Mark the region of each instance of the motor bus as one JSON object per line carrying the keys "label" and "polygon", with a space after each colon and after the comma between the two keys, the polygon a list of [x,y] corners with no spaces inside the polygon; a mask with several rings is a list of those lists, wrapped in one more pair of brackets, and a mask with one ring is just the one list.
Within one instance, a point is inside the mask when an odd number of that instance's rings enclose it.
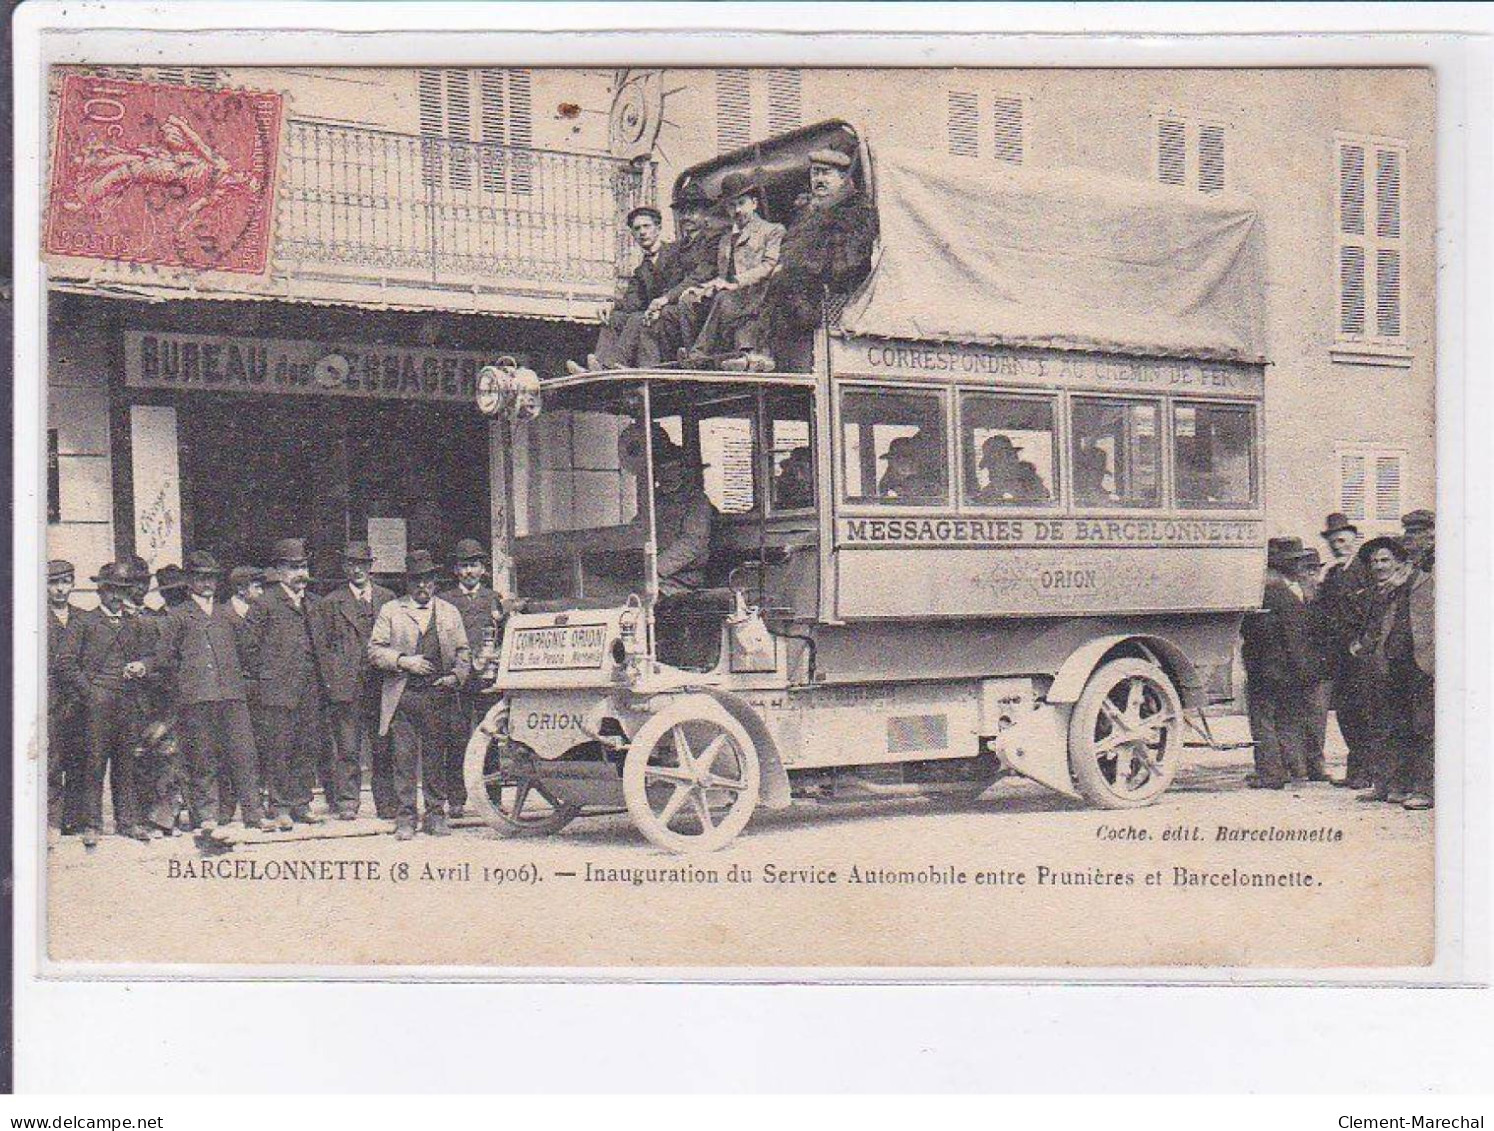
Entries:
{"label": "motor bus", "polygon": [[[502,431],[505,583],[523,604],[488,657],[494,706],[472,737],[466,767],[470,797],[494,827],[513,834],[552,834],[582,815],[625,812],[647,840],[669,851],[715,850],[734,840],[758,808],[908,796],[974,799],[1011,774],[1097,807],[1119,810],[1156,803],[1177,774],[1189,713],[1228,699],[1241,615],[1260,606],[1264,563],[1262,281],[1259,221],[1247,201],[1085,172],[1039,171],[874,151],[849,123],[829,121],[687,169],[676,183],[714,196],[732,171],[752,172],[770,219],[803,205],[809,151],[831,145],[854,157],[855,184],[875,204],[881,229],[871,273],[850,295],[828,296],[822,326],[773,372],[722,372],[676,366],[570,374],[513,393],[510,371],[489,370],[484,390]],[[686,591],[661,577],[665,455],[709,501],[709,560]]]}

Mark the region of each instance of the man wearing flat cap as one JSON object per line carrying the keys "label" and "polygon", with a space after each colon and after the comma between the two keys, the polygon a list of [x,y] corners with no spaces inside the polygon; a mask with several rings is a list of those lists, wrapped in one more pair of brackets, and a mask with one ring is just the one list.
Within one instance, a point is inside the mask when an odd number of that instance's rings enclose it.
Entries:
{"label": "man wearing flat cap", "polygon": [[241,666],[238,634],[231,614],[215,593],[223,572],[212,554],[196,550],[186,557],[185,570],[190,597],[171,609],[160,625],[150,672],[166,681],[173,691],[185,757],[184,790],[193,827],[210,828],[231,818],[236,800],[242,804],[245,827],[260,828],[263,820],[255,743],[247,701],[248,688]]}
{"label": "man wearing flat cap", "polygon": [[77,831],[66,827],[63,819],[64,805],[69,780],[80,777],[82,770],[82,742],[80,702],[75,689],[64,677],[61,662],[65,637],[76,611],[70,601],[76,579],[73,563],[62,559],[54,559],[48,562],[47,587],[47,605],[48,680],[47,691],[48,719],[47,772],[49,825],[70,833]]}
{"label": "man wearing flat cap", "polygon": [[445,752],[455,694],[465,682],[471,668],[471,653],[461,614],[452,604],[436,596],[440,569],[428,550],[411,550],[406,563],[406,595],[387,602],[379,612],[371,632],[368,654],[371,663],[383,673],[378,733],[391,736],[397,809],[395,836],[401,841],[413,838],[418,820],[417,781],[424,796],[425,815],[424,828],[428,835],[447,836]]}
{"label": "man wearing flat cap", "polygon": [[1413,562],[1419,570],[1429,574],[1434,572],[1435,515],[1430,509],[1416,509],[1402,517],[1402,541],[1411,553]]}
{"label": "man wearing flat cap", "polygon": [[[484,549],[475,539],[466,538],[459,541],[455,549],[453,570],[457,584],[445,589],[438,595],[457,609],[462,618],[469,646],[476,657],[487,639],[499,642],[506,611],[503,601],[494,589],[485,583],[486,567]],[[467,797],[464,775],[465,752],[467,743],[490,703],[478,694],[463,689],[458,694],[456,715],[449,738],[445,767],[449,816],[456,817],[464,816]]]}
{"label": "man wearing flat cap", "polygon": [[853,158],[840,150],[826,147],[809,154],[810,200],[784,236],[780,266],[768,284],[753,336],[754,350],[722,367],[770,372],[802,349],[804,341],[820,324],[826,295],[845,296],[851,294],[868,276],[879,228],[875,207],[857,190],[852,175]]}
{"label": "man wearing flat cap", "polygon": [[785,228],[764,218],[762,187],[754,175],[734,172],[723,179],[721,201],[731,219],[731,228],[719,238],[715,277],[701,286],[687,289],[681,297],[692,302],[709,301],[708,313],[700,331],[687,354],[686,363],[699,368],[714,367],[725,353],[739,355],[753,344],[750,336],[770,278],[779,267]]}
{"label": "man wearing flat cap", "polygon": [[377,614],[395,594],[371,580],[374,556],[367,542],[350,542],[342,553],[346,583],[319,601],[312,617],[313,642],[327,699],[333,758],[333,797],[329,801],[340,820],[356,819],[361,801],[363,748],[369,748],[375,809],[378,817],[394,818],[393,773],[386,741],[378,732],[379,681],[368,661],[368,643]]}
{"label": "man wearing flat cap", "polygon": [[266,747],[264,759],[269,777],[268,789],[276,828],[286,832],[296,823],[319,824],[310,811],[322,746],[321,714],[322,690],[311,627],[315,599],[308,590],[310,576],[305,542],[292,537],[275,543],[271,556],[280,578],[250,609],[244,630],[244,653],[259,715],[258,732]]}
{"label": "man wearing flat cap", "polygon": [[662,239],[662,216],[658,209],[646,205],[632,208],[625,221],[641,253],[640,263],[617,298],[599,336],[595,349],[588,357],[584,367],[574,362],[567,362],[569,372],[633,367],[640,364],[639,351],[645,327],[644,316],[651,303],[674,283],[677,269],[675,248]]}

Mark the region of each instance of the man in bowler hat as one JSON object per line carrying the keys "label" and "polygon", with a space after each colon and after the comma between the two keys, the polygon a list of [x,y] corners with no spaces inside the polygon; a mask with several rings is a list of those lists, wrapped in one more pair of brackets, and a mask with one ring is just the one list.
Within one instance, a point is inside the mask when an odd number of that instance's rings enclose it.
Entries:
{"label": "man in bowler hat", "polygon": [[[458,542],[454,555],[454,571],[457,584],[442,591],[440,597],[454,606],[461,615],[470,648],[475,656],[489,639],[496,643],[506,614],[504,602],[492,587],[485,583],[486,567],[483,547],[474,539],[467,538]],[[467,795],[464,779],[464,761],[467,742],[488,705],[481,696],[463,689],[458,696],[458,708],[447,751],[446,769],[449,815],[456,818],[464,815]]]}
{"label": "man in bowler hat", "polygon": [[66,833],[77,832],[63,824],[63,814],[68,778],[81,775],[81,723],[80,704],[74,689],[64,678],[60,664],[65,636],[75,612],[70,600],[75,580],[75,569],[70,561],[54,559],[48,562],[47,599],[48,684],[47,689],[47,751],[48,823]]}
{"label": "man in bowler hat", "polygon": [[379,734],[391,736],[398,808],[395,835],[400,841],[413,838],[417,822],[417,778],[424,794],[426,833],[438,836],[450,835],[446,815],[445,745],[456,691],[464,684],[471,668],[471,654],[461,614],[453,605],[435,595],[440,571],[428,550],[412,550],[406,562],[406,595],[387,602],[376,617],[368,648],[369,660],[382,674]]}
{"label": "man in bowler hat", "polygon": [[203,550],[188,554],[185,569],[189,598],[171,608],[159,627],[151,671],[172,685],[186,757],[185,791],[193,826],[210,829],[232,817],[235,798],[242,804],[245,827],[259,828],[263,821],[253,732],[247,702],[247,686],[241,666],[238,634],[231,614],[215,593],[223,572],[214,557]]}
{"label": "man in bowler hat", "polygon": [[340,820],[356,819],[361,801],[363,748],[369,746],[376,815],[388,819],[394,818],[393,776],[386,739],[378,733],[379,682],[369,664],[367,646],[377,614],[395,594],[372,581],[371,572],[374,556],[366,542],[352,542],[342,551],[345,583],[319,601],[312,617],[312,635],[322,680],[326,691],[333,757],[332,771],[334,798],[328,798]]}
{"label": "man in bowler hat", "polygon": [[280,578],[249,611],[244,630],[244,653],[259,712],[259,733],[266,747],[265,758],[276,829],[290,831],[294,823],[318,824],[310,809],[321,747],[322,678],[317,666],[311,627],[315,599],[308,590],[310,574],[304,541],[289,537],[276,543],[271,556]]}
{"label": "man in bowler hat", "polygon": [[681,294],[684,301],[710,300],[709,310],[695,342],[686,355],[686,363],[700,368],[722,362],[724,354],[742,355],[754,345],[753,332],[769,280],[779,266],[785,228],[764,218],[762,187],[753,176],[736,172],[723,179],[721,201],[731,217],[732,227],[718,240],[716,277]]}

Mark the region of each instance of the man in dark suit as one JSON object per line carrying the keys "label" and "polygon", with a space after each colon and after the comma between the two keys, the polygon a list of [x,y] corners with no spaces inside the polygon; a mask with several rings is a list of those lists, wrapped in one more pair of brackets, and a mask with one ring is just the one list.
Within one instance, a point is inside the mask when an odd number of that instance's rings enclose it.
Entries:
{"label": "man in dark suit", "polygon": [[1248,691],[1248,710],[1255,755],[1255,772],[1245,780],[1251,788],[1283,789],[1291,776],[1306,776],[1305,691],[1307,676],[1315,662],[1303,595],[1297,582],[1291,576],[1295,556],[1303,549],[1300,539],[1275,537],[1269,541],[1263,609],[1247,615],[1242,623],[1243,655]]}
{"label": "man in dark suit", "polygon": [[676,280],[678,265],[674,246],[662,240],[662,215],[655,207],[645,205],[632,209],[627,216],[627,225],[641,253],[641,260],[625,288],[618,296],[585,367],[573,362],[566,363],[572,373],[614,368],[629,368],[639,364],[639,349],[645,328],[644,317],[652,302],[670,288]]}
{"label": "man in dark suit", "polygon": [[70,779],[82,775],[81,758],[82,749],[79,702],[75,690],[64,677],[60,664],[66,632],[75,612],[69,600],[76,580],[73,563],[60,558],[48,562],[47,592],[48,596],[47,635],[48,649],[47,724],[47,752],[48,822],[50,827],[60,827],[64,835],[78,832],[63,821],[64,803]]}
{"label": "man in dark suit", "polygon": [[[245,827],[262,828],[263,818],[253,733],[247,703],[247,686],[241,666],[238,636],[230,611],[215,596],[222,570],[211,554],[196,550],[185,559],[189,599],[173,607],[159,625],[151,671],[169,684],[177,707],[178,723],[186,756],[185,791],[193,827],[212,829],[226,816],[231,817],[235,797],[242,803]],[[227,766],[231,780],[220,781],[220,766]]]}
{"label": "man in dark suit", "polygon": [[270,799],[275,811],[275,828],[288,832],[295,823],[320,824],[310,812],[322,738],[321,719],[322,691],[310,624],[316,599],[307,591],[310,577],[304,541],[294,538],[277,541],[271,557],[281,580],[251,607],[245,624],[244,651],[259,713],[259,733],[265,743]]}
{"label": "man in dark suit", "polygon": [[102,827],[102,794],[106,773],[110,782],[116,833],[145,841],[151,836],[142,826],[133,753],[137,735],[126,699],[126,685],[143,678],[148,655],[137,623],[139,615],[129,612],[126,597],[136,580],[116,563],[110,561],[92,580],[98,589],[100,604],[96,609],[73,612],[58,661],[59,671],[81,700],[84,722],[85,758],[77,789],[68,789],[63,823],[79,830],[86,848],[96,847]]}
{"label": "man in dark suit", "polygon": [[1358,556],[1361,532],[1344,513],[1336,512],[1328,515],[1321,535],[1335,559],[1322,576],[1318,586],[1317,603],[1323,631],[1330,648],[1328,674],[1332,682],[1332,707],[1348,752],[1345,776],[1335,784],[1357,790],[1371,787],[1370,768],[1376,754],[1369,749],[1372,740],[1364,702],[1362,662],[1350,652],[1350,645],[1358,636],[1371,585],[1367,570]]}
{"label": "man in dark suit", "polygon": [[332,744],[335,810],[339,819],[352,820],[357,816],[361,798],[363,748],[369,744],[375,809],[380,818],[395,818],[392,773],[387,740],[378,734],[379,684],[366,656],[368,641],[377,613],[395,594],[371,581],[370,571],[374,558],[367,543],[353,542],[342,553],[347,583],[321,599],[312,614],[312,637],[328,705],[328,718]]}
{"label": "man in dark suit", "polygon": [[[485,557],[482,547],[475,539],[462,539],[456,547],[454,568],[457,584],[438,595],[456,607],[462,618],[468,642],[474,656],[479,654],[488,639],[496,641],[505,613],[502,599],[484,580],[486,573]],[[463,817],[467,798],[464,776],[464,762],[467,743],[490,702],[471,691],[464,689],[458,695],[458,713],[451,733],[445,768],[449,814],[453,817]]]}

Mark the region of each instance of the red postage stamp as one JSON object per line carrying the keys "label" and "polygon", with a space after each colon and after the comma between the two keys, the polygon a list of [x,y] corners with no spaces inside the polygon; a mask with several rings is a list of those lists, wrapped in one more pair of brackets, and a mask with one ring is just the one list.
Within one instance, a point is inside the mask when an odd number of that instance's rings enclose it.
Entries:
{"label": "red postage stamp", "polygon": [[53,254],[148,264],[245,273],[264,273],[268,259],[282,100],[280,94],[213,90],[125,81],[75,74],[65,77],[60,98],[44,247]]}

